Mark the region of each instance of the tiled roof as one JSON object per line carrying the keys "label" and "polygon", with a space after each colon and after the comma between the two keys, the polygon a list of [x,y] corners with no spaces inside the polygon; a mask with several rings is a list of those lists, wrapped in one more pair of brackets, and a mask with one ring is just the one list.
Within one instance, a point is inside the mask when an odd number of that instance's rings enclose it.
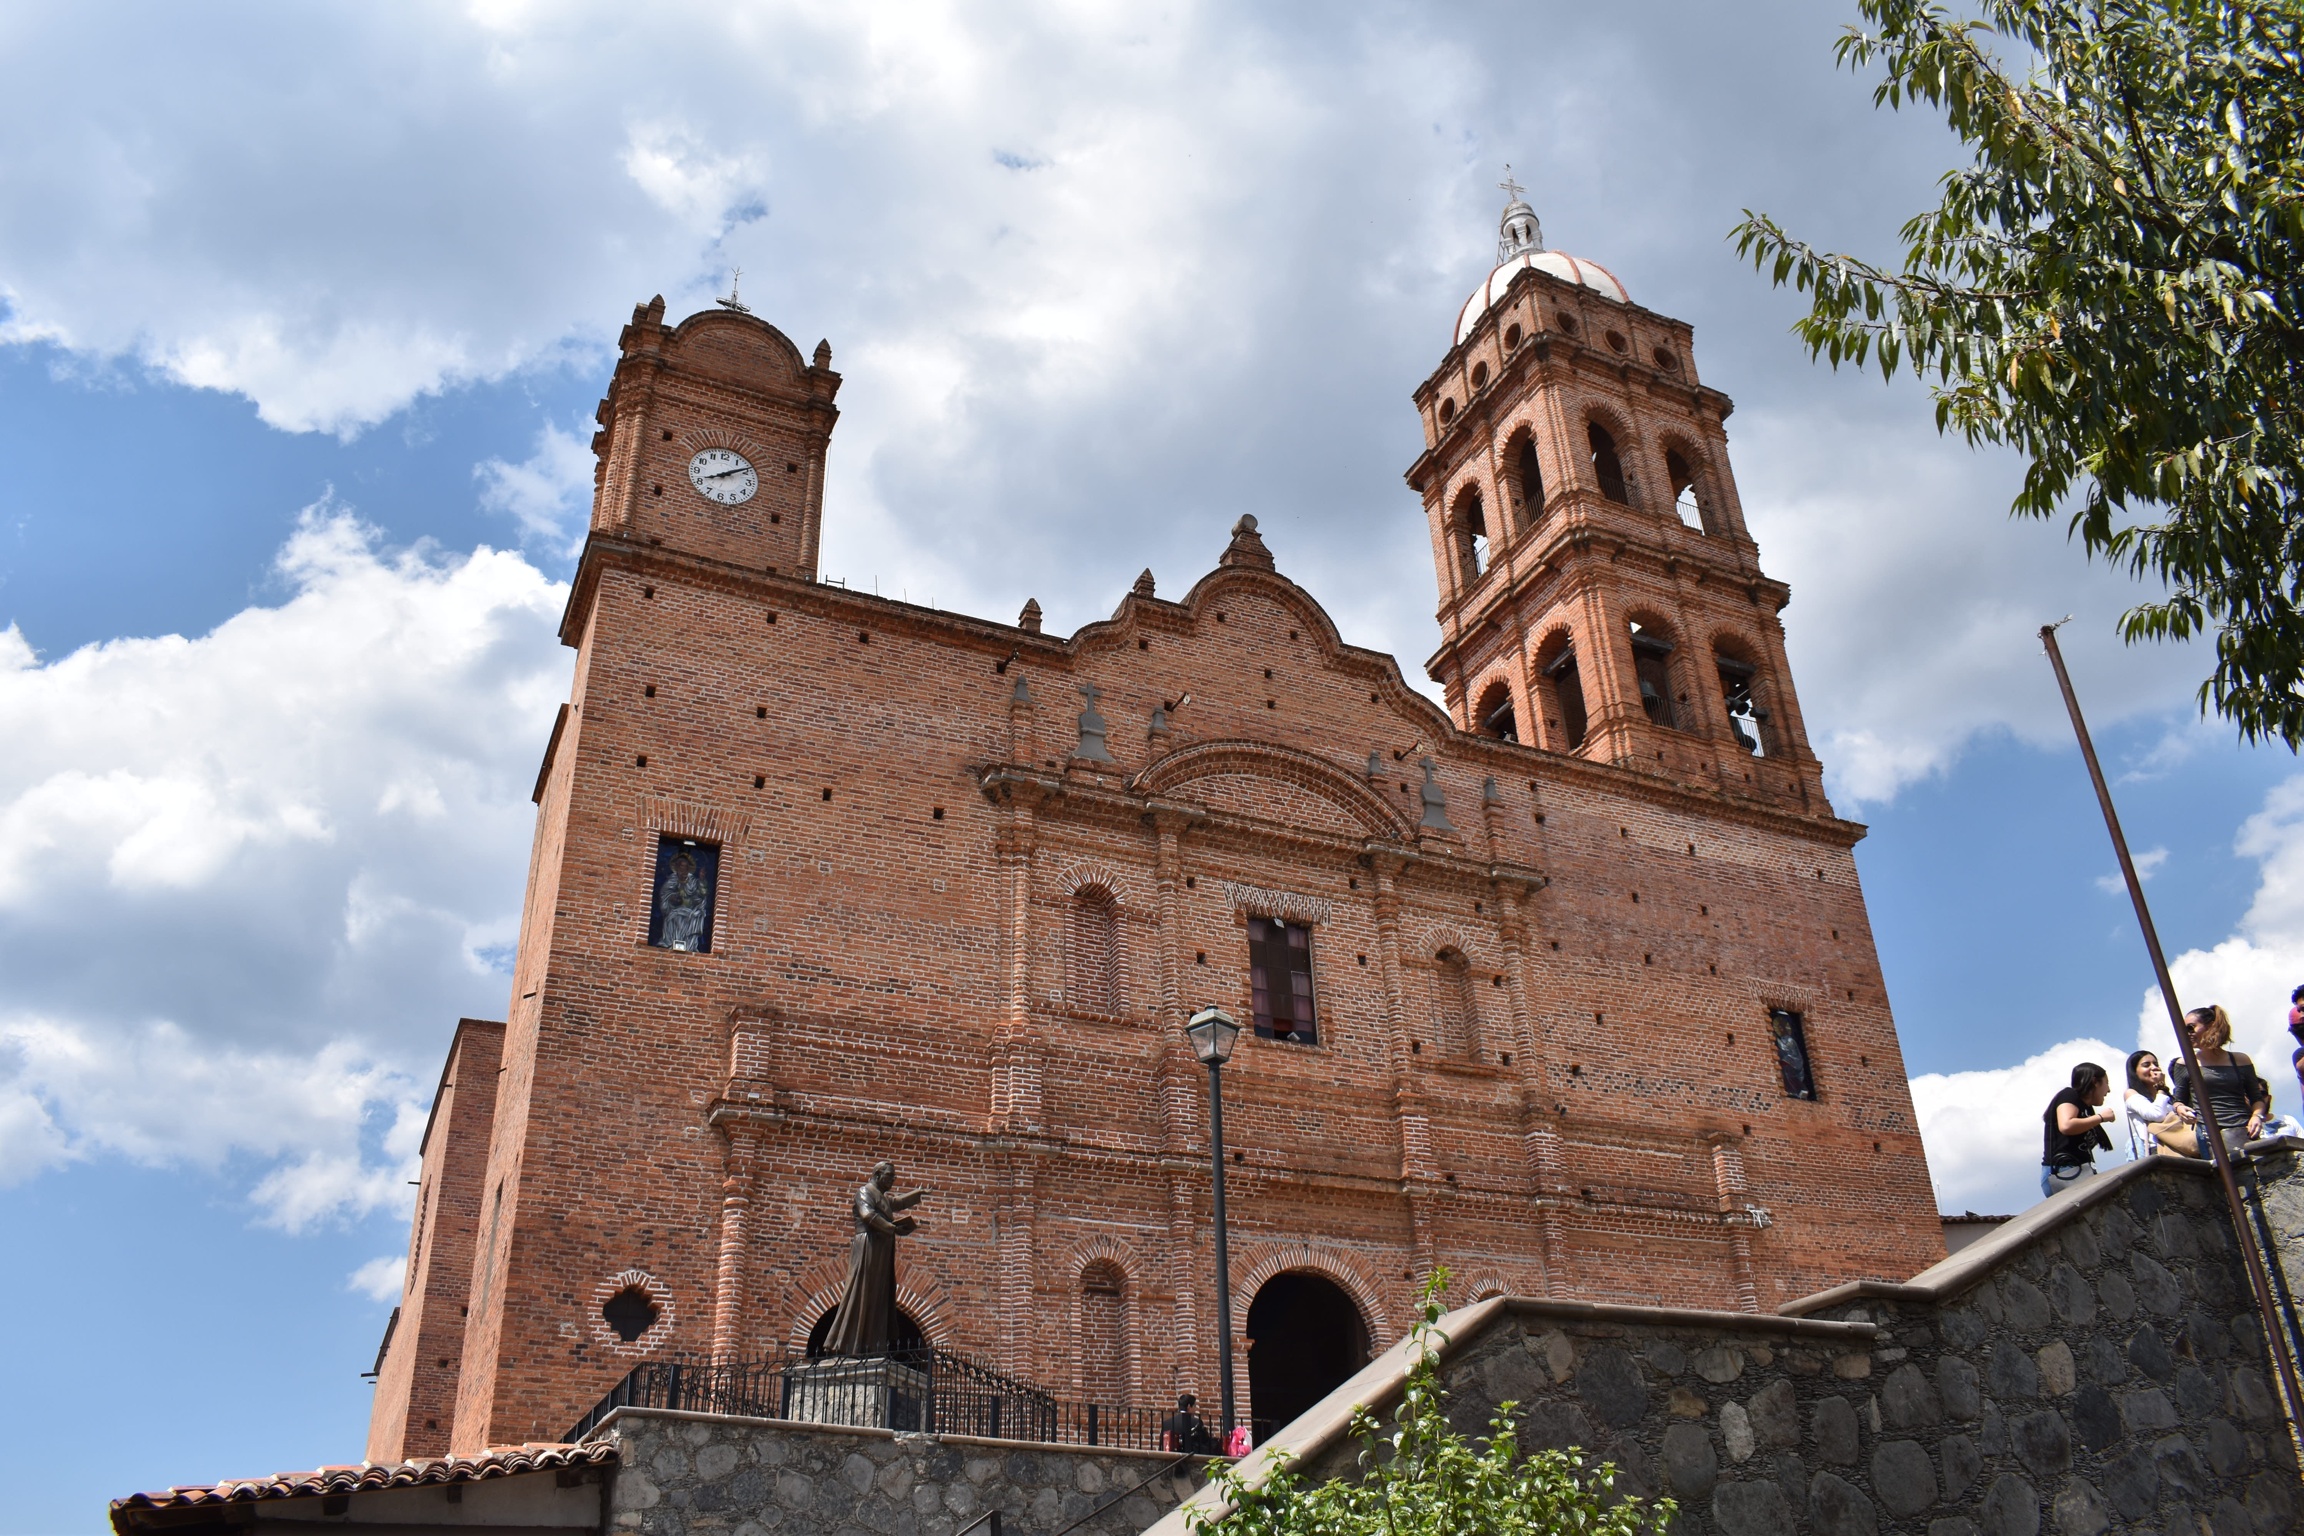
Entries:
{"label": "tiled roof", "polygon": [[531,1472],[612,1464],[618,1455],[614,1443],[603,1442],[580,1445],[536,1444],[492,1450],[478,1457],[444,1457],[385,1464],[344,1465],[203,1486],[175,1486],[164,1491],[139,1493],[111,1502],[110,1509],[115,1529],[128,1530],[125,1518],[140,1510],[181,1509],[272,1499],[342,1495],[371,1490],[484,1480]]}

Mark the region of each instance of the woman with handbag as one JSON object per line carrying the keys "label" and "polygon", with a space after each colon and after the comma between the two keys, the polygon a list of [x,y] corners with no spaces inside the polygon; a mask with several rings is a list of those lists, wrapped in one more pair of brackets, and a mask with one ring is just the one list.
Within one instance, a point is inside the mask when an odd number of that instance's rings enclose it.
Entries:
{"label": "woman with handbag", "polygon": [[2260,1133],[2272,1107],[2269,1085],[2257,1074],[2249,1055],[2230,1051],[2231,1021],[2223,1007],[2210,1005],[2189,1011],[2184,1018],[2204,1080],[2195,1085],[2185,1062],[2175,1062],[2170,1076],[2174,1101],[2193,1109],[2202,1122],[2213,1122],[2229,1151],[2236,1153]]}

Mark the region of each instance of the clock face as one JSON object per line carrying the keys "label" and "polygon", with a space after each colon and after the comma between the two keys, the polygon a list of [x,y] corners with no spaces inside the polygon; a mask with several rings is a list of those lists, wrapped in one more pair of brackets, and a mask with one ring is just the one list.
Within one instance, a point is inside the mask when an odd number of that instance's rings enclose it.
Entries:
{"label": "clock face", "polygon": [[698,452],[691,460],[688,471],[693,486],[703,496],[726,505],[735,505],[749,500],[758,490],[757,475],[752,465],[740,455],[729,449],[713,448]]}

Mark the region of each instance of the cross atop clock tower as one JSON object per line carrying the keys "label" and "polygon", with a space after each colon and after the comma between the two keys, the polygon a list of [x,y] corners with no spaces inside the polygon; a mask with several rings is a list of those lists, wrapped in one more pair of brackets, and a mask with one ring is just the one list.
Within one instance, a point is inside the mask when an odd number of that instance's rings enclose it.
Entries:
{"label": "cross atop clock tower", "polygon": [[811,580],[816,572],[826,447],[838,414],[833,402],[842,379],[831,369],[829,344],[820,342],[810,363],[779,329],[732,304],[701,312],[672,327],[664,324],[665,300],[660,295],[637,309],[618,340],[621,354],[607,395],[597,413],[594,532],[756,569]]}

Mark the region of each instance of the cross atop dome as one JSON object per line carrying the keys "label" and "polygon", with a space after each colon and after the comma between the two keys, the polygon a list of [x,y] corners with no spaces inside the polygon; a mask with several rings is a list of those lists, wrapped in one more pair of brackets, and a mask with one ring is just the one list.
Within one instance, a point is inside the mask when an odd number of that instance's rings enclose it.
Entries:
{"label": "cross atop dome", "polygon": [[1504,180],[1497,185],[1508,194],[1509,199],[1501,218],[1497,260],[1500,265],[1516,256],[1544,250],[1541,225],[1533,209],[1523,198],[1524,188],[1513,176],[1507,162]]}

